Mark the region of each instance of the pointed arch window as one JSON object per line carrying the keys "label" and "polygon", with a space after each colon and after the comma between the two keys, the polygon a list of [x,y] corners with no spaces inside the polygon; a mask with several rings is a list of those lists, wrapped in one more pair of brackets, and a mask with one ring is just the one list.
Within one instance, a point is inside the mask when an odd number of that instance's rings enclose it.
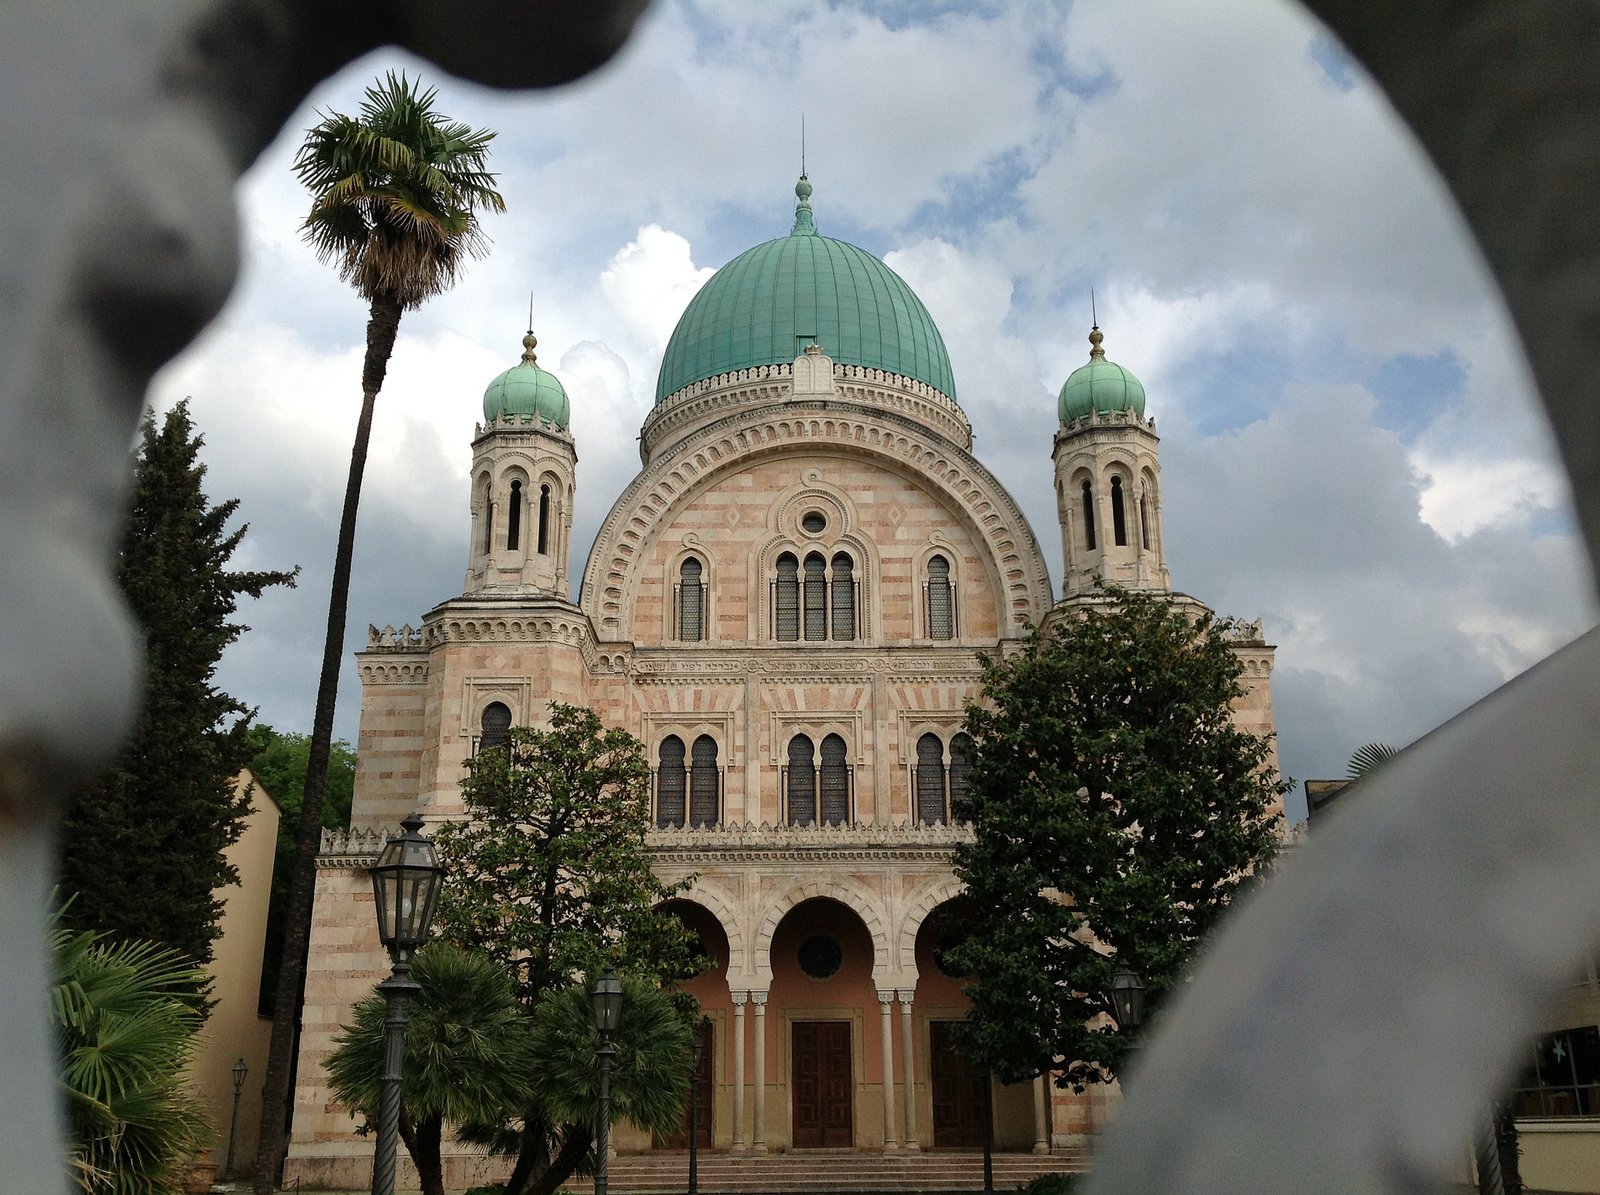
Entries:
{"label": "pointed arch window", "polygon": [[678,640],[688,642],[699,642],[704,640],[704,606],[703,565],[697,558],[689,557],[680,566],[677,598]]}
{"label": "pointed arch window", "polygon": [[1141,485],[1138,503],[1141,543],[1142,548],[1148,552],[1151,548],[1149,508],[1149,485]]}
{"label": "pointed arch window", "polygon": [[942,555],[935,555],[929,559],[927,568],[926,607],[928,637],[935,640],[948,640],[954,638],[954,609],[953,592],[950,577],[950,562]]}
{"label": "pointed arch window", "polygon": [[1092,487],[1089,480],[1082,481],[1081,492],[1082,508],[1086,550],[1093,551],[1096,547],[1096,533]]}
{"label": "pointed arch window", "polygon": [[852,772],[847,762],[847,751],[844,739],[836,734],[829,734],[822,741],[821,749],[820,820],[827,825],[848,825],[852,822],[851,807]]}
{"label": "pointed arch window", "polygon": [[785,788],[786,820],[789,825],[804,826],[814,824],[816,817],[816,780],[813,742],[808,736],[801,734],[791,739],[788,746],[784,782]]}
{"label": "pointed arch window", "polygon": [[832,638],[838,642],[856,639],[856,597],[853,561],[849,555],[841,552],[833,556],[831,585],[832,625]]}
{"label": "pointed arch window", "polygon": [[675,735],[670,735],[659,745],[656,784],[656,823],[658,828],[667,829],[685,825],[685,794],[686,790],[685,747],[683,741]]}
{"label": "pointed arch window", "polygon": [[916,809],[916,820],[922,824],[940,824],[946,821],[944,749],[942,741],[934,733],[925,733],[917,742],[914,778]]}
{"label": "pointed arch window", "polygon": [[689,826],[713,826],[719,823],[721,773],[718,764],[718,746],[710,735],[701,735],[694,742],[691,755],[689,798]]}
{"label": "pointed arch window", "polygon": [[537,541],[537,552],[542,555],[549,554],[550,490],[549,484],[542,484],[540,488],[538,514]]}
{"label": "pointed arch window", "polygon": [[970,762],[972,751],[972,741],[964,731],[953,736],[950,744],[949,781],[949,813],[952,821],[963,817],[963,808],[969,792]]}
{"label": "pointed arch window", "polygon": [[805,558],[803,595],[804,607],[804,638],[808,641],[821,641],[828,637],[827,605],[828,601],[826,570],[826,563],[821,553],[811,553]]}
{"label": "pointed arch window", "polygon": [[496,701],[488,704],[480,716],[480,733],[477,744],[477,753],[504,746],[508,742],[512,716],[510,709],[503,703]]}
{"label": "pointed arch window", "polygon": [[483,525],[484,531],[483,550],[486,554],[493,551],[493,515],[492,484],[486,483],[484,491],[483,506]]}
{"label": "pointed arch window", "polygon": [[798,560],[792,553],[784,553],[777,560],[774,587],[774,621],[776,637],[779,641],[796,641],[799,637],[799,601]]}
{"label": "pointed arch window", "polygon": [[1113,539],[1116,546],[1128,546],[1127,526],[1122,479],[1114,475],[1110,482],[1110,491],[1113,532]]}
{"label": "pointed arch window", "polygon": [[510,488],[508,516],[507,550],[515,550],[519,547],[523,501],[522,484],[520,480],[512,480]]}

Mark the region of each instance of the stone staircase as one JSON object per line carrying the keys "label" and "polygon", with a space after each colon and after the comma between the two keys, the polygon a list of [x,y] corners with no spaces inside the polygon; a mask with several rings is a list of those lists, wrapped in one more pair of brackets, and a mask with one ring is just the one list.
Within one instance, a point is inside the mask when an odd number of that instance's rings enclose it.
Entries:
{"label": "stone staircase", "polygon": [[[807,1150],[759,1155],[701,1152],[698,1162],[698,1189],[708,1194],[775,1195],[786,1193],[982,1192],[983,1188],[982,1151],[937,1151],[885,1154],[878,1152],[839,1150]],[[643,1154],[616,1156],[608,1169],[608,1186],[613,1195],[683,1195],[687,1191],[688,1151],[655,1151]],[[1054,1154],[1000,1153],[993,1154],[994,1190],[1009,1192],[1043,1174],[1087,1171],[1088,1155],[1081,1149],[1057,1150]],[[591,1179],[568,1182],[564,1190],[575,1193],[593,1191]]]}

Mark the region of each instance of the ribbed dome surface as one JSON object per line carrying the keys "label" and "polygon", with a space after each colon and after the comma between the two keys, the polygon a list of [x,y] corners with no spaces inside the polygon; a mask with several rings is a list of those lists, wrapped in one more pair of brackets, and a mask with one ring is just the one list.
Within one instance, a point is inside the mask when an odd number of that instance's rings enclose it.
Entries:
{"label": "ribbed dome surface", "polygon": [[531,332],[524,338],[525,352],[521,362],[497,376],[485,390],[483,406],[485,421],[491,422],[504,415],[531,421],[535,420],[565,429],[570,423],[570,404],[562,383],[552,374],[537,365],[533,353],[536,342]]}
{"label": "ribbed dome surface", "polygon": [[688,305],[667,346],[658,381],[657,402],[695,382],[730,371],[757,366],[791,363],[813,341],[835,362],[880,369],[922,381],[953,399],[955,392],[947,351],[929,313],[907,284],[877,257],[853,245],[815,234],[807,201],[811,186],[803,179],[795,229],[790,235],[750,248],[716,272]]}
{"label": "ribbed dome surface", "polygon": [[1072,372],[1061,389],[1058,400],[1058,413],[1061,423],[1069,423],[1088,416],[1092,411],[1106,414],[1131,410],[1143,418],[1146,398],[1143,385],[1133,374],[1122,366],[1105,358],[1101,343],[1103,336],[1096,326],[1089,336],[1092,346],[1091,361]]}

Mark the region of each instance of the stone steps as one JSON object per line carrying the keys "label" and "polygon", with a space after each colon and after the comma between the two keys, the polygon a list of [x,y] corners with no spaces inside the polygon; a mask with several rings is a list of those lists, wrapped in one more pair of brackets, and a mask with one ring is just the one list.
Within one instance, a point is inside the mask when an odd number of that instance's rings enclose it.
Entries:
{"label": "stone steps", "polygon": [[[781,1193],[974,1192],[983,1190],[983,1161],[981,1151],[936,1151],[889,1154],[873,1152],[808,1150],[764,1155],[702,1152],[698,1162],[698,1188],[709,1195],[734,1192],[743,1195],[777,1195]],[[655,1151],[648,1154],[616,1156],[608,1169],[608,1186],[615,1195],[680,1195],[687,1190],[688,1151]],[[1012,1191],[1039,1176],[1052,1173],[1086,1171],[1089,1165],[1086,1151],[1068,1148],[1046,1156],[1027,1153],[996,1153],[993,1158],[994,1187],[998,1191]],[[564,1189],[575,1193],[592,1191],[592,1179],[570,1181]]]}

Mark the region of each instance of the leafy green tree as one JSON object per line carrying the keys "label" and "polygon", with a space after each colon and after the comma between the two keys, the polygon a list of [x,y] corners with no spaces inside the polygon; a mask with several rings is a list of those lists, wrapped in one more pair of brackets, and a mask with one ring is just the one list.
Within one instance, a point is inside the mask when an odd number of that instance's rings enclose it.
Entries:
{"label": "leafy green tree", "polygon": [[[500,1122],[518,1116],[533,1098],[532,1084],[542,1073],[534,1054],[532,1024],[515,996],[509,971],[493,960],[437,941],[417,952],[410,973],[421,989],[410,1003],[406,1030],[399,1134],[418,1169],[424,1195],[444,1195],[441,1143],[446,1127]],[[353,1025],[343,1029],[326,1064],[335,1098],[374,1127],[380,1098],[384,1048],[385,1000],[376,993],[355,1005]]]}
{"label": "leafy green tree", "polygon": [[1098,601],[1033,633],[1015,653],[983,661],[982,703],[968,709],[967,731],[974,742],[967,799],[957,815],[973,823],[976,840],[957,849],[955,870],[968,891],[964,939],[951,955],[952,966],[977,979],[966,988],[974,1003],[964,1048],[1009,1083],[1055,1068],[1077,1089],[1113,1075],[1127,1045],[1123,1031],[1089,1022],[1112,1009],[1108,995],[1114,971],[1126,965],[1142,976],[1155,1009],[1250,873],[1270,858],[1277,840],[1279,800],[1286,787],[1270,767],[1270,740],[1238,728],[1230,707],[1243,693],[1228,625],[1158,597],[1107,587]]}
{"label": "leafy green tree", "polygon": [[256,1195],[270,1195],[286,1127],[288,1086],[310,928],[315,871],[345,629],[358,506],[376,398],[385,377],[402,313],[449,289],[468,259],[483,254],[486,244],[478,213],[505,209],[486,166],[492,132],[450,121],[433,109],[435,94],[391,73],[368,89],[358,118],[329,113],[310,130],[295,160],[296,174],[314,195],[302,232],[324,262],[333,263],[369,306],[361,404],[353,445],[330,590],[329,611],[297,839],[282,960],[274,1002],[275,1016],[264,1086],[259,1155],[253,1186]]}
{"label": "leafy green tree", "polygon": [[90,1195],[142,1195],[176,1190],[188,1161],[210,1141],[211,1129],[185,1078],[201,1023],[205,972],[180,953],[148,942],[120,941],[59,925],[51,936],[56,976],[51,995],[51,1014],[61,1058],[70,1138],[68,1162],[77,1185]]}
{"label": "leafy green tree", "polygon": [[[513,728],[506,745],[477,754],[461,789],[468,820],[442,825],[433,837],[449,868],[437,915],[439,935],[460,946],[489,955],[514,975],[525,1008],[538,1010],[545,997],[613,964],[626,975],[667,983],[694,974],[702,964],[697,945],[680,920],[659,906],[687,885],[666,886],[656,878],[644,842],[649,825],[648,768],[642,744],[624,730],[604,727],[593,711],[553,702],[548,729]],[[523,1115],[509,1195],[538,1194],[565,1180],[559,1169],[589,1147],[570,1143],[589,1132],[586,1121],[553,1121],[551,1110],[535,1101]],[[678,1011],[687,1026],[695,1010],[685,1006]]]}
{"label": "leafy green tree", "polygon": [[[262,1015],[272,1016],[287,920],[290,883],[295,856],[310,743],[309,735],[279,732],[268,725],[257,723],[247,733],[255,752],[248,765],[259,784],[276,800],[281,810],[268,912],[259,1009]],[[321,823],[324,828],[344,829],[349,826],[356,762],[355,752],[345,740],[335,740],[331,746]]]}
{"label": "leafy green tree", "polygon": [[153,417],[144,419],[131,505],[118,559],[118,579],[142,630],[147,666],[141,711],[131,738],[113,769],[77,796],[63,827],[60,874],[66,925],[123,939],[153,941],[201,963],[209,961],[222,904],[213,891],[239,879],[222,852],[239,837],[249,802],[235,794],[233,779],[252,754],[248,733],[250,709],[215,685],[215,669],[224,649],[248,628],[232,620],[241,596],[258,597],[270,586],[292,583],[293,573],[231,570],[227,565],[248,530],[244,524],[230,529],[239,501],[210,502],[203,489],[206,468],[198,461],[203,439],[195,433],[185,401],[168,412],[158,427]]}

